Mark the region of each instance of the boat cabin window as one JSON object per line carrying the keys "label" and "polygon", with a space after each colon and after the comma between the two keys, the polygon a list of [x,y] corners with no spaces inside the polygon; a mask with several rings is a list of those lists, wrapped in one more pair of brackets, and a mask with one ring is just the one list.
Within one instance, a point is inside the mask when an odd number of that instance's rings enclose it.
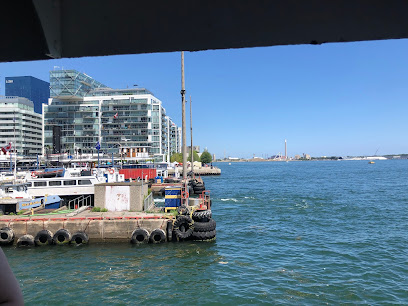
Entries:
{"label": "boat cabin window", "polygon": [[76,181],[74,180],[70,180],[62,182],[65,184],[63,185],[76,185]]}
{"label": "boat cabin window", "polygon": [[91,180],[78,180],[78,185],[92,185],[92,184]]}
{"label": "boat cabin window", "polygon": [[62,185],[62,182],[60,181],[49,181],[49,186],[58,186]]}
{"label": "boat cabin window", "polygon": [[45,182],[34,182],[34,187],[46,186],[48,184]]}

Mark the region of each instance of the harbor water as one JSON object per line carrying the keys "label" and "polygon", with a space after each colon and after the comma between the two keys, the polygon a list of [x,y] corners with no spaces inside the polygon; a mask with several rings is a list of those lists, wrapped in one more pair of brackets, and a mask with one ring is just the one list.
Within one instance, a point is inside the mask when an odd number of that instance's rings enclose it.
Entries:
{"label": "harbor water", "polygon": [[217,222],[217,238],[215,242],[193,242],[135,246],[128,244],[91,244],[86,246],[40,247],[30,249],[2,248],[21,286],[27,305],[106,304],[287,304],[408,304],[408,160],[385,160],[370,164],[366,161],[319,161],[297,162],[217,163],[222,170],[222,176],[204,177],[206,188],[211,190],[213,205],[213,217]]}

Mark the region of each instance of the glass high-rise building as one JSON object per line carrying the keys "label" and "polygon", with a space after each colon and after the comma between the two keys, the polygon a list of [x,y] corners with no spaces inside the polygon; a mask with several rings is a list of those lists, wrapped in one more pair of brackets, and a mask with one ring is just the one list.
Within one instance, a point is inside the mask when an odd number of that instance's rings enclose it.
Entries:
{"label": "glass high-rise building", "polygon": [[26,98],[34,103],[34,112],[41,114],[42,112],[42,104],[46,104],[50,96],[50,84],[47,82],[31,76],[18,76],[14,77],[5,77],[5,95],[8,96],[22,97]]}
{"label": "glass high-rise building", "polygon": [[72,155],[83,154],[96,154],[95,144],[99,142],[103,153],[107,154],[118,153],[128,158],[143,159],[153,158],[158,161],[165,161],[168,157],[168,150],[176,151],[178,142],[173,139],[179,135],[174,133],[170,138],[171,128],[176,128],[173,122],[167,117],[161,101],[145,88],[115,89],[108,88],[85,74],[72,70],[50,71],[51,95],[48,105],[44,105],[44,146],[45,150],[52,148],[53,126],[61,126],[61,151]]}

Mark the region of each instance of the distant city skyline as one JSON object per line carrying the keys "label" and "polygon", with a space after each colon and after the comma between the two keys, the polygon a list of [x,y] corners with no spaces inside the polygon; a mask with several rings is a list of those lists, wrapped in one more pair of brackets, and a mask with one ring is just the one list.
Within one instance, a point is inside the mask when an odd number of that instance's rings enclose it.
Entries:
{"label": "distant city skyline", "polygon": [[[253,156],[274,155],[285,152],[284,142],[287,138],[288,156],[307,154],[314,156],[360,156],[374,155],[377,150],[377,155],[408,153],[407,129],[408,91],[408,39],[348,43],[334,43],[315,46],[305,45],[190,52],[185,53],[186,88],[188,96],[192,95],[194,143],[220,158],[227,156],[249,158]],[[50,69],[75,69],[85,73],[113,88],[132,87],[136,84],[151,91],[161,100],[177,125],[181,126],[180,65],[180,52],[68,59],[28,62],[0,63],[0,94],[4,95],[5,77],[29,75],[47,81]],[[187,133],[189,135],[189,119],[187,115]],[[189,103],[186,108],[189,115]]]}

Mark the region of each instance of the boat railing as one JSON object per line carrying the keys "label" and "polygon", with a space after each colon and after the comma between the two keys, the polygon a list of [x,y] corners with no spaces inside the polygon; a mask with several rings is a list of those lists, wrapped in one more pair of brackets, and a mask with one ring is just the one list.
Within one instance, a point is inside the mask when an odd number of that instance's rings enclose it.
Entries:
{"label": "boat railing", "polygon": [[77,209],[83,206],[91,206],[92,204],[92,199],[91,195],[86,195],[88,196],[82,195],[78,197],[69,201],[67,206],[69,210],[70,209]]}

